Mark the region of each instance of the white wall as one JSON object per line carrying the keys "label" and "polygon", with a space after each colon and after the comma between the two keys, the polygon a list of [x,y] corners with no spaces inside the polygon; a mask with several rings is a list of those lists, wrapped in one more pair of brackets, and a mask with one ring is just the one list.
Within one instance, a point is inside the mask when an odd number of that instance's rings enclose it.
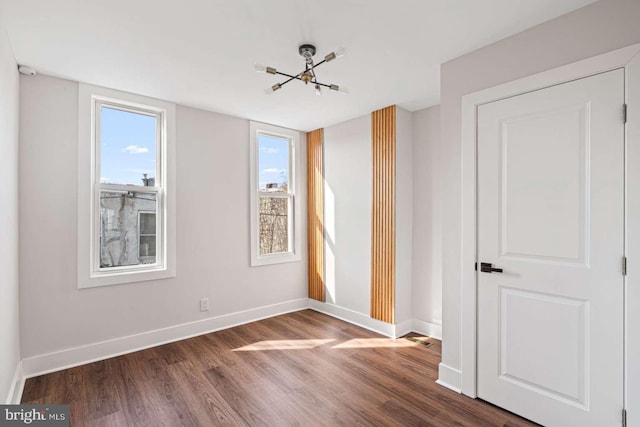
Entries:
{"label": "white wall", "polygon": [[[30,77],[22,76],[20,86],[20,215],[20,262],[22,341],[23,358],[181,324],[211,317],[293,300],[306,297],[306,215],[302,215],[302,261],[254,268],[249,267],[249,121],[181,106],[177,107],[177,277],[172,279],[78,290],[76,285],[78,120],[78,83],[45,76]],[[203,297],[210,297],[211,311],[200,313],[198,300]],[[306,204],[305,179],[299,187],[302,206]],[[305,158],[305,135],[301,135],[301,156]],[[302,177],[306,177],[306,163],[300,164]]]}
{"label": "white wall", "polygon": [[446,63],[441,66],[441,111],[442,139],[440,160],[442,165],[443,245],[443,341],[442,363],[455,371],[461,368],[461,246],[461,99],[463,95],[590,57],[632,44],[640,42],[640,2],[636,0],[603,0]]}
{"label": "white wall", "polygon": [[[335,125],[324,129],[325,225],[326,302],[361,315],[354,318],[343,311],[333,312],[383,333],[389,333],[383,322],[370,319],[371,275],[372,160],[371,114],[368,115]],[[410,330],[412,289],[412,255],[413,179],[413,133],[411,112],[397,107],[396,152],[396,299],[395,324],[407,322],[404,326]]]}
{"label": "white wall", "polygon": [[413,276],[412,309],[413,317],[423,329],[432,329],[432,334],[438,335],[442,322],[442,215],[439,173],[440,169],[439,151],[440,147],[440,107],[436,106],[412,113],[413,129],[413,175],[414,179],[413,192]]}
{"label": "white wall", "polygon": [[371,123],[371,114],[329,127],[324,129],[325,219],[325,246],[326,284],[325,295],[326,302],[369,316],[370,312],[371,266],[371,218],[372,184]]}
{"label": "white wall", "polygon": [[9,403],[14,374],[20,358],[19,299],[18,272],[18,119],[19,81],[17,67],[10,44],[3,25],[0,21],[0,221],[0,401]]}
{"label": "white wall", "polygon": [[[412,320],[412,245],[413,223],[413,191],[414,179],[412,114],[403,108],[396,107],[396,237],[396,275],[395,324]],[[409,330],[405,329],[401,333]]]}

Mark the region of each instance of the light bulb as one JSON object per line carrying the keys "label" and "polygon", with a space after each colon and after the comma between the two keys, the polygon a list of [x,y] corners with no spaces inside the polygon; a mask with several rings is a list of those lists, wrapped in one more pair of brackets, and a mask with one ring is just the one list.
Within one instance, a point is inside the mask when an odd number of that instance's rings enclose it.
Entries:
{"label": "light bulb", "polygon": [[346,95],[349,93],[348,89],[334,84],[330,84],[330,89],[338,92],[344,95]]}
{"label": "light bulb", "polygon": [[342,48],[341,48],[336,51],[328,54],[327,54],[324,59],[328,62],[341,57],[345,55],[346,53],[346,49]]}
{"label": "light bulb", "polygon": [[278,83],[269,88],[265,89],[265,93],[266,95],[270,95],[274,93],[277,90],[281,88],[281,85]]}
{"label": "light bulb", "polygon": [[266,66],[259,64],[255,64],[255,68],[256,72],[261,73],[265,73],[274,74],[274,76],[277,72],[278,71],[274,68],[267,66]]}
{"label": "light bulb", "polygon": [[316,84],[315,87],[315,91],[316,95],[320,96],[322,94],[320,85]]}

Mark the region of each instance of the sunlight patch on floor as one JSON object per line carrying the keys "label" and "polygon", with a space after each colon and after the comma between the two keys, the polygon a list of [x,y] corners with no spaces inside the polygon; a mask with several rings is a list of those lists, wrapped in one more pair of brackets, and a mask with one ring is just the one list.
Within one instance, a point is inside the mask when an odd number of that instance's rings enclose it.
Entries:
{"label": "sunlight patch on floor", "polygon": [[418,344],[407,340],[401,339],[378,338],[363,338],[359,339],[353,339],[336,345],[331,348],[381,348],[379,347],[388,348],[416,347]]}
{"label": "sunlight patch on floor", "polygon": [[297,350],[312,349],[335,341],[335,339],[304,339],[302,340],[280,340],[262,341],[232,350],[233,351],[259,351],[282,350]]}

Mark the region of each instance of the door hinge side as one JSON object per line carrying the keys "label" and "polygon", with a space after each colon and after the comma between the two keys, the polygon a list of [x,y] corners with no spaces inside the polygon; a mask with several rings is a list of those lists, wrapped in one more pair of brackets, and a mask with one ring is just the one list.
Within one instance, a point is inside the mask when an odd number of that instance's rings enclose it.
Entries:
{"label": "door hinge side", "polygon": [[622,262],[622,272],[625,277],[627,274],[627,258],[628,257],[624,256]]}
{"label": "door hinge side", "polygon": [[623,123],[627,124],[627,104],[623,104]]}
{"label": "door hinge side", "polygon": [[627,411],[628,410],[624,409],[622,411],[622,425],[623,427],[627,427]]}

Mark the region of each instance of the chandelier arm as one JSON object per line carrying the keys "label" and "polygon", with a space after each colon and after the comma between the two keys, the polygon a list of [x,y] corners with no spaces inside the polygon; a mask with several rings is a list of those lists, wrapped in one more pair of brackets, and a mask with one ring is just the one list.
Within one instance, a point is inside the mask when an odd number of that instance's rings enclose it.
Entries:
{"label": "chandelier arm", "polygon": [[[275,72],[275,74],[280,75],[287,77],[291,78],[284,83],[287,83],[292,80],[295,79],[301,80],[300,77],[305,71],[309,71],[313,72],[314,69],[323,64],[327,62],[327,61],[328,60],[324,59],[316,64],[315,64],[311,67],[307,67],[309,66],[305,65],[305,70],[299,73],[295,76],[285,73],[278,71]],[[315,72],[314,75],[315,77]]]}
{"label": "chandelier arm", "polygon": [[[301,73],[297,75],[292,75],[278,71],[275,73],[283,76],[288,77],[290,77],[279,85],[282,86],[287,83],[288,83],[293,80],[298,80],[302,81],[302,79],[300,76]],[[331,88],[331,85],[314,81],[314,83],[324,87]]]}
{"label": "chandelier arm", "polygon": [[287,77],[289,77],[289,79],[288,79],[282,83],[281,82],[281,86],[295,79],[301,80],[301,78],[299,77],[301,73],[296,76],[291,75],[277,71],[276,74],[281,75]]}
{"label": "chandelier arm", "polygon": [[[277,70],[276,74],[288,77],[290,78],[281,84],[282,85],[287,83],[295,79],[299,80],[303,81],[302,80],[300,76],[302,73],[299,74],[294,76],[289,74],[278,71]],[[317,83],[322,86],[329,87],[330,87],[330,85],[322,83],[316,82],[313,83]]]}
{"label": "chandelier arm", "polygon": [[[298,76],[291,76],[287,74],[278,72],[278,74],[285,75],[283,76],[291,77],[278,85],[282,86],[292,81],[293,80],[297,80],[302,81],[302,79]],[[323,85],[329,87],[331,86],[329,85]]]}
{"label": "chandelier arm", "polygon": [[295,79],[303,81],[301,77],[301,76],[306,70],[294,76],[289,74],[278,71],[276,71],[277,76],[278,75],[281,75],[287,77],[289,77],[289,79],[282,83],[280,85],[285,84]]}
{"label": "chandelier arm", "polygon": [[302,72],[300,73],[294,76],[295,75],[292,75],[278,71],[276,71],[277,76],[278,75],[281,75],[287,77],[288,77],[292,80],[295,79],[299,79],[301,74],[304,72]]}
{"label": "chandelier arm", "polygon": [[[282,86],[287,83],[288,83],[293,80],[297,80],[302,81],[302,80],[300,77],[296,76],[290,76],[292,77],[279,84]],[[331,88],[332,85],[314,81],[313,83],[324,87]]]}
{"label": "chandelier arm", "polygon": [[285,82],[280,83],[280,86],[282,86],[290,82],[296,78],[291,78],[284,81]]}
{"label": "chandelier arm", "polygon": [[326,84],[322,83],[315,81],[317,82],[313,82],[316,84],[324,87],[331,88],[331,85],[330,84]]}
{"label": "chandelier arm", "polygon": [[311,67],[311,71],[312,70],[323,64],[327,61],[323,59],[322,61],[318,62],[318,63],[313,65],[313,67]]}

